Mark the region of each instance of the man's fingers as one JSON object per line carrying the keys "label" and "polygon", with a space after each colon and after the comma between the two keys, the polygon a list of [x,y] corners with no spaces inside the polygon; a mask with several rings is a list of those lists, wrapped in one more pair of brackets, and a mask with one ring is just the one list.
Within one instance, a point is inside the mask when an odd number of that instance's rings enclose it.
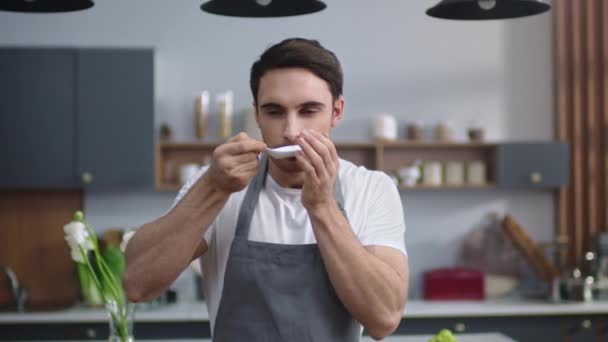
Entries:
{"label": "man's fingers", "polygon": [[228,139],[226,142],[234,142],[244,140],[248,138],[249,138],[247,134],[243,132],[241,132],[236,135]]}
{"label": "man's fingers", "polygon": [[223,151],[228,154],[234,155],[252,152],[259,153],[265,150],[266,144],[260,141],[252,139],[243,140],[227,143],[225,145]]}
{"label": "man's fingers", "polygon": [[298,139],[298,142],[302,149],[305,156],[314,168],[318,177],[322,178],[326,176],[327,172],[323,159],[319,155],[303,136]]}
{"label": "man's fingers", "polygon": [[227,161],[226,164],[231,167],[236,167],[242,164],[253,161],[257,161],[258,159],[258,153],[254,152],[247,152],[249,153],[245,153],[227,157]]}
{"label": "man's fingers", "polygon": [[302,154],[298,153],[297,155],[296,153],[296,163],[298,163],[300,167],[305,173],[307,176],[312,178],[313,179],[317,179],[317,174],[315,169],[308,159]]}
{"label": "man's fingers", "polygon": [[251,161],[243,163],[235,167],[232,171],[232,173],[237,175],[247,173],[253,170],[257,170],[259,166],[259,162],[256,157],[256,160]]}
{"label": "man's fingers", "polygon": [[310,130],[310,133],[314,136],[315,136],[328,147],[329,151],[330,151],[331,157],[335,165],[339,165],[339,158],[334,143],[329,138],[326,134],[319,132],[315,130]]}
{"label": "man's fingers", "polygon": [[325,141],[321,140],[322,135],[318,134],[313,134],[312,131],[304,131],[303,135],[306,140],[313,148],[316,152],[322,159],[325,167],[327,171],[335,171],[334,161],[332,158],[331,152],[329,146],[326,144],[334,145],[329,141]]}

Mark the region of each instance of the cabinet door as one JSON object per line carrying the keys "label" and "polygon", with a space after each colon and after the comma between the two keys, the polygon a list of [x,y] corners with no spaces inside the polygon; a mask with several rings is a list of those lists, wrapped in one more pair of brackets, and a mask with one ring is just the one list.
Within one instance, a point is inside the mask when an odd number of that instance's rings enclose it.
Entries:
{"label": "cabinet door", "polygon": [[74,167],[75,112],[74,103],[75,92],[74,81],[75,76],[74,63],[75,57],[74,52],[66,49],[0,49],[0,188],[24,189],[39,188],[62,188],[75,186]]}
{"label": "cabinet door", "polygon": [[154,119],[153,104],[154,98],[153,87],[153,50],[137,50],[87,49],[78,51],[77,64],[77,78],[78,82],[77,101],[78,114],[77,127],[77,168],[79,177],[83,180],[87,188],[96,188],[153,186],[154,165],[153,160],[154,150],[153,123]]}
{"label": "cabinet door", "polygon": [[572,342],[604,341],[606,341],[606,336],[604,335],[603,328],[601,324],[601,319],[596,317],[593,318],[589,317],[573,317],[568,319],[565,321],[568,336],[567,341]]}
{"label": "cabinet door", "polygon": [[497,150],[497,182],[500,187],[511,188],[553,188],[567,185],[569,176],[569,149],[566,143],[549,142],[545,143],[511,143],[499,144]]}
{"label": "cabinet door", "polygon": [[484,333],[497,332],[517,341],[523,342],[534,341],[546,341],[557,342],[563,340],[562,321],[561,317],[468,317],[459,319],[455,318],[425,318],[419,319],[407,318],[402,320],[395,334],[399,335],[418,334],[426,334],[433,335],[445,328],[452,330],[457,335],[463,333]]}

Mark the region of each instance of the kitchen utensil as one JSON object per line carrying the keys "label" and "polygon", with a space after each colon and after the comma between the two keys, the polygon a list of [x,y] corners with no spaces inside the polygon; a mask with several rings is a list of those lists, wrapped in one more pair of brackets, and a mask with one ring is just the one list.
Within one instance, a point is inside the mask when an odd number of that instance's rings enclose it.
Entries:
{"label": "kitchen utensil", "polygon": [[535,243],[521,226],[514,218],[509,215],[505,215],[501,225],[503,230],[521,252],[539,277],[546,282],[551,282],[560,276],[556,268],[546,256],[537,244]]}
{"label": "kitchen utensil", "polygon": [[295,153],[302,151],[301,147],[298,145],[286,145],[288,146],[284,146],[276,148],[267,148],[266,151],[271,158],[280,159],[292,157],[293,157],[297,154]]}

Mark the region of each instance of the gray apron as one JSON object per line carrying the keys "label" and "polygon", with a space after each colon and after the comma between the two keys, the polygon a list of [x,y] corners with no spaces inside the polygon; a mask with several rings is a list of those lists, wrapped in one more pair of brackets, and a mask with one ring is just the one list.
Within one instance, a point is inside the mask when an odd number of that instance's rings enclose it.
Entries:
{"label": "gray apron", "polygon": [[[361,332],[359,323],[353,319],[337,296],[326,271],[317,244],[289,245],[249,241],[250,223],[258,201],[259,194],[265,183],[267,172],[267,158],[265,154],[261,158],[260,170],[249,185],[239,213],[235,235],[228,257],[223,290],[213,332],[213,342],[301,342],[352,342],[359,341]],[[343,207],[343,198],[338,177],[333,191],[341,211],[346,217]]]}

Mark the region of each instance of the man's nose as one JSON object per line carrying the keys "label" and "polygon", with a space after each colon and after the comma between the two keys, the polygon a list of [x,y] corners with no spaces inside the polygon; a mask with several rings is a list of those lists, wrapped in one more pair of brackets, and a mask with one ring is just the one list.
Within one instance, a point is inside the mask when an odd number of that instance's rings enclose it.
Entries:
{"label": "man's nose", "polygon": [[285,123],[284,130],[284,138],[290,142],[294,143],[300,135],[301,129],[300,124],[297,119],[298,118],[293,117],[293,115],[288,115],[288,116]]}

